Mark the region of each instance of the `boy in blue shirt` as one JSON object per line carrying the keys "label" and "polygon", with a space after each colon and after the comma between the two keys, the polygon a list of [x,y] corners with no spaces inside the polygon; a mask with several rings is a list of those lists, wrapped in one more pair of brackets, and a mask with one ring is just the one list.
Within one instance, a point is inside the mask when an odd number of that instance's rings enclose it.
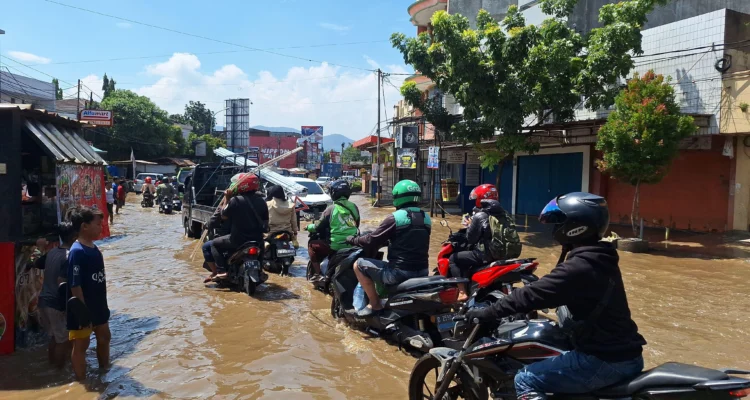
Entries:
{"label": "boy in blue shirt", "polygon": [[109,359],[111,335],[108,324],[110,313],[107,302],[105,269],[102,254],[94,243],[100,236],[102,229],[103,214],[100,210],[83,207],[72,212],[70,218],[74,228],[78,233],[78,239],[71,247],[68,258],[68,281],[72,295],[85,304],[92,324],[86,327],[70,327],[69,338],[73,343],[71,359],[77,380],[83,380],[86,375],[86,352],[90,343],[90,337],[92,332],[96,335],[97,343],[96,349],[99,367],[106,369],[109,365]]}

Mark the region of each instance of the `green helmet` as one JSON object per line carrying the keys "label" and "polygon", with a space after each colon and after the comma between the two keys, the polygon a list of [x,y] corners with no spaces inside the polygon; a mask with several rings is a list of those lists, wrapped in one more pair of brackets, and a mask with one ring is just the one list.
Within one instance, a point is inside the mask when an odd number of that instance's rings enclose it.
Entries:
{"label": "green helmet", "polygon": [[395,185],[392,192],[393,196],[393,203],[396,208],[402,208],[404,205],[414,203],[419,203],[421,198],[421,188],[417,183],[411,180],[402,180]]}

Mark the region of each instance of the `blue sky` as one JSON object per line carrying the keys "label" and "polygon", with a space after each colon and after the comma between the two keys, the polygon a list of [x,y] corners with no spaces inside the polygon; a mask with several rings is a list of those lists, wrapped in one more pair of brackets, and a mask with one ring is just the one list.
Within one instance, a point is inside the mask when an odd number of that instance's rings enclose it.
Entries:
{"label": "blue sky", "polygon": [[[324,125],[327,132],[343,134],[355,139],[368,135],[376,121],[377,92],[375,75],[364,70],[333,65],[337,64],[366,69],[378,67],[395,72],[410,72],[399,53],[390,46],[388,39],[392,32],[416,33],[406,10],[411,1],[379,0],[373,2],[321,0],[216,0],[211,2],[192,0],[60,0],[61,3],[254,48],[287,48],[272,51],[302,58],[324,61],[333,64],[323,64],[275,55],[156,29],[78,10],[41,0],[4,2],[0,28],[7,32],[0,39],[3,64],[19,69],[10,71],[45,80],[51,79],[41,73],[22,67],[4,57],[10,57],[74,85],[79,78],[96,93],[100,91],[101,79],[105,72],[116,79],[119,88],[130,89],[147,96],[168,112],[180,112],[188,100],[201,100],[214,110],[221,110],[223,98],[251,98],[251,123],[274,126]],[[397,89],[385,84],[386,111],[390,113],[398,97]],[[140,59],[80,63],[80,61],[150,56]],[[392,77],[394,86],[400,86],[400,79]],[[74,96],[74,88],[65,95]]]}

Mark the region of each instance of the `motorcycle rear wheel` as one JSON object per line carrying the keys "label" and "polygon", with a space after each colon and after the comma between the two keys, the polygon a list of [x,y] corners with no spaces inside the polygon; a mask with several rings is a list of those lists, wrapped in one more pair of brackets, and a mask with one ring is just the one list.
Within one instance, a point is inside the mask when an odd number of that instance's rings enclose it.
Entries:
{"label": "motorcycle rear wheel", "polygon": [[343,311],[341,304],[334,294],[333,296],[332,294],[331,301],[331,309],[330,307],[331,316],[335,319],[340,319],[344,318]]}
{"label": "motorcycle rear wheel", "polygon": [[[441,383],[437,381],[441,365],[439,361],[430,354],[424,354],[416,363],[410,375],[408,390],[410,400],[433,399],[435,392]],[[478,400],[488,400],[489,396],[487,388],[482,385],[477,385],[468,377],[466,377],[464,372],[460,371],[453,377],[452,387],[451,385],[443,398],[455,399]]]}

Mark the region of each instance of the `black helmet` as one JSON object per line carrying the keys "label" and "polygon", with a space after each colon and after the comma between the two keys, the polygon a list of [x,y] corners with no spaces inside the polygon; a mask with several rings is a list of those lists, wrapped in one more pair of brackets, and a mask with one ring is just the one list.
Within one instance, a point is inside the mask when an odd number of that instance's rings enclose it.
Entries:
{"label": "black helmet", "polygon": [[559,196],[548,203],[542,211],[539,218],[540,222],[547,224],[555,224],[554,231],[554,238],[562,245],[572,245],[594,243],[603,237],[608,227],[610,218],[607,203],[603,197],[589,193],[579,192],[574,192]]}
{"label": "black helmet", "polygon": [[333,201],[335,201],[340,198],[344,198],[348,199],[350,196],[352,191],[349,183],[345,180],[337,180],[331,184],[329,189],[329,193]]}

